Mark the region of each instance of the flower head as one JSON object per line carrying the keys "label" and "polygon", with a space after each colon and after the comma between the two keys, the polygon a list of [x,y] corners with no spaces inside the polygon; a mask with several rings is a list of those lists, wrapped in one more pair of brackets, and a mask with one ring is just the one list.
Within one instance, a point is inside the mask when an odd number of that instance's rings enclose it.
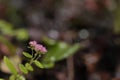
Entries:
{"label": "flower head", "polygon": [[38,43],[35,47],[35,51],[37,52],[46,53],[47,51],[47,50],[43,45],[39,44]]}
{"label": "flower head", "polygon": [[41,51],[42,45],[38,44],[35,46],[35,51]]}
{"label": "flower head", "polygon": [[43,46],[41,49],[41,53],[46,53],[47,51],[47,49]]}
{"label": "flower head", "polygon": [[47,52],[47,50],[43,45],[39,44],[38,45],[36,41],[30,41],[29,44],[36,52],[45,53]]}
{"label": "flower head", "polygon": [[37,42],[35,41],[30,41],[29,44],[31,47],[35,47],[37,44]]}

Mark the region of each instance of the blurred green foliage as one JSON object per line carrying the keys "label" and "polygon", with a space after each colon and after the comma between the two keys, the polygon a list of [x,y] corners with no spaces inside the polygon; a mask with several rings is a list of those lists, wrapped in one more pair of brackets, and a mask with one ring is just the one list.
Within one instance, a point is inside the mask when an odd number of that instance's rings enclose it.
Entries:
{"label": "blurred green foliage", "polygon": [[13,25],[5,21],[1,20],[0,21],[0,30],[1,34],[9,36],[14,37],[18,40],[23,40],[23,41],[28,39],[29,37],[29,35],[26,29],[23,28],[15,29]]}
{"label": "blurred green foliage", "polygon": [[[80,44],[79,43],[71,44],[71,45],[65,42],[60,41],[56,41],[48,38],[44,38],[43,41],[44,43],[49,44],[48,47],[48,51],[44,57],[42,61],[45,67],[48,68],[53,67],[55,62],[65,59],[70,56],[74,54],[76,54],[74,53],[80,49]],[[50,44],[53,43],[55,44]]]}
{"label": "blurred green foliage", "polygon": [[120,5],[118,5],[114,11],[113,13],[114,17],[114,31],[117,35],[118,34],[120,33]]}
{"label": "blurred green foliage", "polygon": [[10,35],[8,36],[13,36],[14,35],[13,32],[13,26],[9,23],[5,21],[1,20],[0,21],[0,32],[3,34]]}

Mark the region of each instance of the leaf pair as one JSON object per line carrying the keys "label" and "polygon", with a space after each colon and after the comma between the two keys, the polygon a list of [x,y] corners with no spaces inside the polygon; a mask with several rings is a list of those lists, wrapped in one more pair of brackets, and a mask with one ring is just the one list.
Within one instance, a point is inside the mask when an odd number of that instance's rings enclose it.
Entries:
{"label": "leaf pair", "polygon": [[10,80],[26,80],[24,76],[20,75],[11,75],[9,79]]}
{"label": "leaf pair", "polygon": [[[36,66],[40,68],[45,68],[43,66],[39,61],[35,60],[36,61],[33,61]],[[23,55],[28,58],[32,58],[32,55],[26,52],[23,52]],[[29,66],[28,70],[32,70],[32,66],[28,63],[26,64],[26,68]]]}
{"label": "leaf pair", "polygon": [[[23,64],[19,64],[19,67],[21,71],[25,74],[28,74],[28,71],[33,71],[33,67],[28,63],[26,63],[25,66]],[[45,68],[43,66],[39,61],[35,60],[34,62],[36,66],[40,68]]]}
{"label": "leaf pair", "polygon": [[33,71],[34,70],[32,66],[28,63],[26,63],[25,66],[23,64],[19,64],[19,66],[20,70],[25,74],[28,74],[28,71]]}

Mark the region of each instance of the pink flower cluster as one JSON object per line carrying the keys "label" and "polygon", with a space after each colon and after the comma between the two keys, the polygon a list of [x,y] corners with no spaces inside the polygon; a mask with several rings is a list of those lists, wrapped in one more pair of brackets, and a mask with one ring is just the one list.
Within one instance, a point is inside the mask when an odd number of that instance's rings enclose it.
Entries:
{"label": "pink flower cluster", "polygon": [[37,52],[46,53],[47,51],[47,50],[43,45],[39,44],[38,45],[36,41],[30,41],[29,43],[30,47],[31,47]]}

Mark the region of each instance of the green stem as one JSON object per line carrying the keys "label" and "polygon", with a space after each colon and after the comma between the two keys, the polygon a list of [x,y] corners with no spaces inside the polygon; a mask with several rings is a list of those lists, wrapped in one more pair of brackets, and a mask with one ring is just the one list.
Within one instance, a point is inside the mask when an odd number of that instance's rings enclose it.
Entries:
{"label": "green stem", "polygon": [[29,64],[31,65],[32,64],[34,60],[37,56],[38,53],[35,53],[35,56],[30,60]]}
{"label": "green stem", "polygon": [[38,58],[41,57],[40,53],[36,59],[36,60],[40,59]]}
{"label": "green stem", "polygon": [[32,51],[32,58],[33,56],[33,48],[31,49]]}

